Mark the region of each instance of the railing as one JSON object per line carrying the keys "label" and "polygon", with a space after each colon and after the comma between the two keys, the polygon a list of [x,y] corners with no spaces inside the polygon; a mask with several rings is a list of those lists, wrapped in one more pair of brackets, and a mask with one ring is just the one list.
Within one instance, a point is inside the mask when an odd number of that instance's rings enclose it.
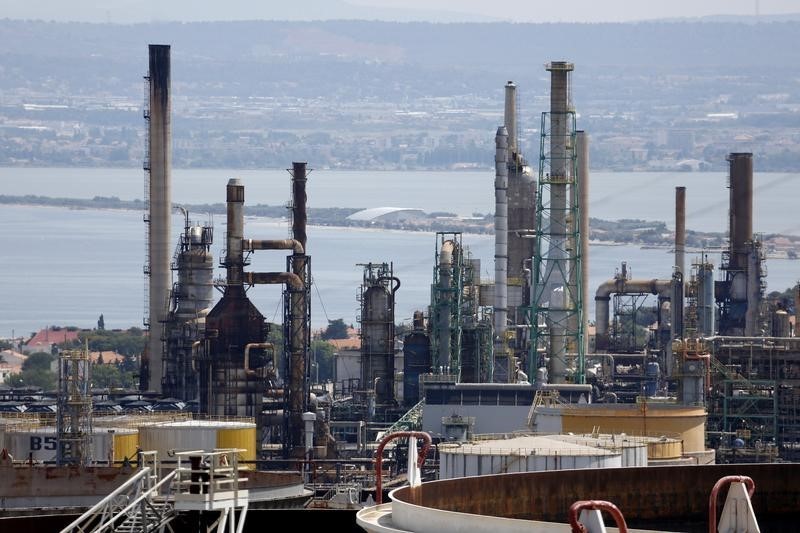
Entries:
{"label": "railing", "polygon": [[245,500],[247,492],[239,488],[240,483],[248,480],[239,476],[238,454],[246,450],[238,449],[223,449],[209,452],[201,450],[176,452],[177,462],[175,488],[175,500],[177,505],[180,501],[203,501],[212,502],[216,499],[231,499],[236,501],[242,496]]}
{"label": "railing", "polygon": [[150,467],[142,469],[78,518],[63,529],[59,533],[84,532],[93,531],[98,518],[101,524],[106,523],[112,517],[117,517],[124,504],[132,497],[137,497],[143,490],[147,478],[151,476]]}
{"label": "railing", "polygon": [[425,402],[424,398],[412,407],[399,419],[391,426],[386,431],[387,434],[399,431],[404,431],[417,430],[421,429],[421,424],[422,412]]}
{"label": "railing", "polygon": [[[158,506],[154,504],[153,497],[158,495],[162,492],[169,492],[172,481],[175,477],[175,471],[173,471],[147,490],[142,493],[127,506],[92,530],[93,533],[101,533],[104,531],[116,531],[120,520],[124,517],[134,517],[134,521],[137,517],[143,522],[143,531],[149,531],[153,529],[158,525],[167,521],[172,513],[172,506]],[[153,517],[153,528],[148,524],[150,515]]]}

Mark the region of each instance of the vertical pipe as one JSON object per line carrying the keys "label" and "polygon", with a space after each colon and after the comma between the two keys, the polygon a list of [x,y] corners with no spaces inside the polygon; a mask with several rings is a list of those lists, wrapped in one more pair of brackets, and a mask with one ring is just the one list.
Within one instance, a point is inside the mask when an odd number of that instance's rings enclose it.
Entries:
{"label": "vertical pipe", "polygon": [[589,274],[589,211],[588,207],[590,174],[589,173],[589,138],[585,131],[579,130],[576,134],[576,143],[578,170],[579,210],[580,247],[579,252],[581,259],[581,286],[582,296],[581,300],[583,308],[581,312],[583,325],[583,354],[589,353],[588,344],[589,340],[588,329]]}
{"label": "vertical pipe", "polygon": [[514,160],[514,154],[518,153],[517,142],[517,134],[516,87],[513,81],[508,81],[505,87],[504,125],[508,136],[508,140],[507,145],[509,153],[512,154],[510,160]]}
{"label": "vertical pipe", "polygon": [[501,342],[507,326],[507,291],[508,247],[508,201],[507,197],[508,181],[508,167],[507,162],[508,148],[507,143],[508,137],[506,127],[500,126],[497,131],[496,138],[496,149],[495,164],[496,168],[495,191],[496,208],[495,213],[495,252],[494,325],[496,338]]}
{"label": "vertical pipe", "polygon": [[149,365],[148,376],[148,388],[157,392],[162,390],[163,365],[162,340],[171,280],[170,263],[171,155],[172,140],[171,119],[171,70],[169,45],[149,45],[149,100],[150,112],[149,129],[150,185],[149,190],[150,222],[148,227],[150,275],[149,282],[149,318],[150,324],[148,342]]}
{"label": "vertical pipe", "polygon": [[685,225],[686,203],[685,205],[686,193],[686,188],[682,186],[678,186],[675,190],[675,210],[676,215],[675,230],[675,266],[678,271],[685,275],[685,242],[686,236]]}

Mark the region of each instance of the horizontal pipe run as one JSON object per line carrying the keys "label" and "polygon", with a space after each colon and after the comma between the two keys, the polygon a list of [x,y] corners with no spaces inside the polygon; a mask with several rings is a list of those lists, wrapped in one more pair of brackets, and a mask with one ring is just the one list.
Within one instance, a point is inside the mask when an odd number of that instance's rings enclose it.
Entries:
{"label": "horizontal pipe run", "polygon": [[303,246],[298,240],[292,239],[267,240],[247,239],[242,239],[242,246],[243,250],[248,252],[260,250],[292,250],[296,254],[304,254],[304,250]]}
{"label": "horizontal pipe run", "polygon": [[290,285],[293,289],[304,289],[304,284],[300,277],[296,274],[288,272],[246,272],[244,275],[245,282],[250,285],[265,284],[285,284]]}

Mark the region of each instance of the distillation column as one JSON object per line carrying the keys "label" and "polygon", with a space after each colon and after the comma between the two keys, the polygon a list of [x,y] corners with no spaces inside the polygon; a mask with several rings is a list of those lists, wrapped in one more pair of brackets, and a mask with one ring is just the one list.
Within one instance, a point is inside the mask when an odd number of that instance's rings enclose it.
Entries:
{"label": "distillation column", "polygon": [[149,173],[149,211],[145,215],[148,226],[148,245],[146,271],[149,275],[147,324],[149,328],[147,351],[148,356],[147,373],[143,378],[142,388],[161,392],[163,372],[163,350],[162,343],[164,323],[166,319],[171,278],[170,262],[171,162],[172,133],[171,126],[171,69],[169,45],[149,45],[149,128],[148,161],[145,166]]}

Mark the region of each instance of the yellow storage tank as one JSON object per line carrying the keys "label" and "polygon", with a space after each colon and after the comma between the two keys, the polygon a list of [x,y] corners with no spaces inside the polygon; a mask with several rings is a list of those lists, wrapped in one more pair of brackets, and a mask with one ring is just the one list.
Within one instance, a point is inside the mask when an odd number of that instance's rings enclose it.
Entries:
{"label": "yellow storage tank", "polygon": [[245,450],[239,454],[239,460],[244,461],[254,461],[256,457],[256,423],[245,421],[191,420],[172,422],[165,422],[143,425],[139,427],[139,443],[142,450],[153,450],[158,452],[159,457],[166,458],[173,451],[203,450],[210,451],[216,448],[237,448]]}

